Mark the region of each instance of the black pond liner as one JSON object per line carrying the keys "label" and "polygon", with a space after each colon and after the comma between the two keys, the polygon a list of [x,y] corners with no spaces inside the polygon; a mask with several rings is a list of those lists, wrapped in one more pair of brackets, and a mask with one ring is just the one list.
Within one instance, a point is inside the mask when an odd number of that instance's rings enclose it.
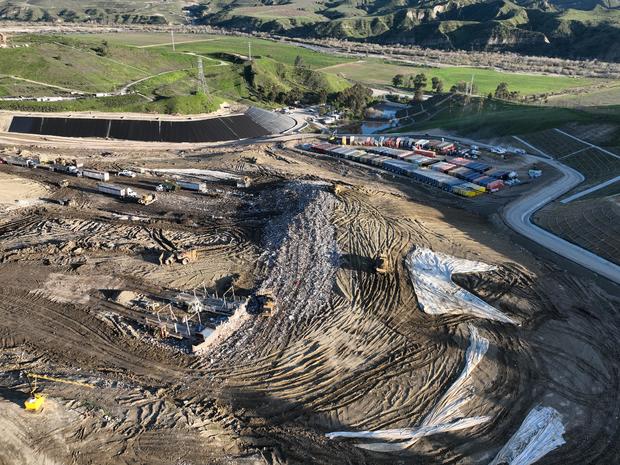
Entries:
{"label": "black pond liner", "polygon": [[14,116],[8,132],[25,133],[66,137],[90,137],[151,142],[214,142],[266,136],[272,133],[269,129],[258,124],[245,114],[233,116],[191,121],[156,121],[150,120],[74,118]]}

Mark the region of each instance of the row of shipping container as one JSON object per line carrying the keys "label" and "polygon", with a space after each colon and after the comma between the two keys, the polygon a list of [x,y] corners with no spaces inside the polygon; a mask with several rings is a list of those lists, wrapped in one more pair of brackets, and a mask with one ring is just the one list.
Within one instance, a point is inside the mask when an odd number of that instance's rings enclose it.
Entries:
{"label": "row of shipping container", "polygon": [[[467,197],[473,197],[484,193],[486,188],[454,177],[431,168],[438,164],[443,164],[437,159],[433,159],[417,156],[431,162],[426,165],[413,162],[410,158],[417,155],[407,156],[403,158],[397,158],[368,153],[357,149],[324,143],[312,145],[312,150],[316,152],[331,155],[365,164],[382,168],[395,173],[413,178],[421,182]],[[422,167],[430,165],[431,169],[426,169]]]}
{"label": "row of shipping container", "polygon": [[455,143],[446,141],[419,139],[410,137],[380,136],[365,136],[367,135],[357,136],[343,136],[339,138],[339,142],[343,145],[356,145],[382,147],[413,150],[426,152],[421,155],[432,156],[436,154],[445,155],[456,153],[458,149]]}

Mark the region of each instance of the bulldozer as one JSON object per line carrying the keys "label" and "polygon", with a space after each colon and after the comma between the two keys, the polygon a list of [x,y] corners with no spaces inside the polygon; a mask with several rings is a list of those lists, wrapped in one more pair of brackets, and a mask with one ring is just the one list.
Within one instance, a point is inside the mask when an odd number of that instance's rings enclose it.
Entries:
{"label": "bulldozer", "polygon": [[157,200],[156,194],[152,194],[148,193],[150,194],[144,194],[140,196],[137,200],[137,203],[143,205],[149,205],[153,203]]}
{"label": "bulldozer", "polygon": [[42,410],[45,403],[46,396],[38,392],[37,391],[37,383],[39,379],[84,387],[92,390],[96,386],[86,383],[80,382],[31,373],[26,373],[30,387],[30,396],[24,403],[25,410],[31,412],[38,412]]}
{"label": "bulldozer", "polygon": [[375,260],[375,269],[376,273],[383,274],[387,273],[392,271],[392,264],[389,256],[386,250],[377,256]]}
{"label": "bulldozer", "polygon": [[251,296],[249,300],[246,308],[248,313],[256,315],[263,314],[267,316],[271,316],[273,311],[275,307],[275,298],[271,289],[259,291],[255,294]]}
{"label": "bulldozer", "polygon": [[337,183],[333,183],[328,187],[329,192],[335,195],[339,195],[343,193],[345,189],[345,186],[341,184]]}
{"label": "bulldozer", "polygon": [[186,265],[196,260],[197,258],[197,251],[193,250],[183,251],[174,250],[172,251],[163,251],[159,257],[159,261],[160,265],[170,265],[175,263],[179,263],[183,265]]}

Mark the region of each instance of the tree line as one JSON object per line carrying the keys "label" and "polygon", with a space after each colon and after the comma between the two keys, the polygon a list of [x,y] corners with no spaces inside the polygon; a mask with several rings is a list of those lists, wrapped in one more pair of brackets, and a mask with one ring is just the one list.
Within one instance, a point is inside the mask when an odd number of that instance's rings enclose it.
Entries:
{"label": "tree line", "polygon": [[[397,88],[414,89],[413,101],[422,101],[424,92],[428,85],[428,79],[425,73],[414,74],[409,75],[397,74],[392,78],[392,85]],[[519,91],[511,91],[506,82],[500,82],[497,87],[494,93],[489,93],[487,97],[515,101],[521,98]],[[479,91],[478,87],[474,82],[460,81],[450,87],[449,91],[452,93],[459,93],[471,95],[477,95]],[[440,93],[444,92],[444,83],[442,79],[435,76],[431,78],[431,90],[436,93]]]}

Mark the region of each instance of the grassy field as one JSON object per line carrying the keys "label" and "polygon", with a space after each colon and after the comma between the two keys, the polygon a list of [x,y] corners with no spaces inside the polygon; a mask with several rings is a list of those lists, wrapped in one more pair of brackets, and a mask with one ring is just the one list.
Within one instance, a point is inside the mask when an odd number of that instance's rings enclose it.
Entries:
{"label": "grassy field", "polygon": [[592,89],[587,92],[574,95],[551,96],[548,100],[548,104],[553,106],[568,107],[586,107],[593,106],[616,105],[620,105],[620,83],[616,82],[606,87],[598,89]]}
{"label": "grassy field", "polygon": [[37,97],[42,96],[53,96],[66,94],[66,92],[59,89],[25,81],[6,76],[0,76],[0,97],[11,96],[20,96],[24,95]]}
{"label": "grassy field", "polygon": [[[201,34],[175,34],[176,51],[194,53],[207,56],[222,53],[231,53],[246,56],[248,55],[248,43],[251,42],[252,53],[254,57],[262,56],[274,59],[285,64],[293,65],[296,57],[301,56],[308,67],[315,69],[355,61],[346,57],[329,55],[286,43],[262,39],[233,36]],[[171,36],[165,33],[109,33],[91,35],[85,39],[98,42],[105,40],[118,45],[129,45],[150,50],[172,51]],[[84,35],[72,35],[83,40]]]}
{"label": "grassy field", "polygon": [[90,39],[85,42],[64,36],[29,36],[19,36],[19,42],[30,45],[26,47],[0,49],[0,74],[19,77],[84,92],[103,92],[112,91],[132,81],[165,71],[195,67],[196,58],[187,55],[170,53],[166,50],[138,49],[130,47],[110,44],[105,55],[98,54],[94,49],[101,46],[103,42]]}
{"label": "grassy field", "polygon": [[323,71],[340,75],[348,79],[371,85],[391,85],[391,81],[394,75],[398,74],[409,75],[423,72],[427,75],[430,89],[430,78],[436,76],[444,81],[444,89],[448,90],[451,86],[461,81],[471,82],[472,77],[482,96],[494,91],[500,82],[506,82],[511,91],[518,91],[525,95],[536,94],[573,88],[586,87],[595,84],[597,80],[561,76],[529,75],[514,73],[509,73],[486,69],[463,67],[451,67],[429,68],[400,65],[380,60],[369,59],[325,68]]}
{"label": "grassy field", "polygon": [[[610,116],[605,114],[598,114],[583,110],[508,104],[501,102],[492,102],[492,104],[477,105],[473,104],[466,107],[455,106],[451,108],[448,107],[430,120],[409,126],[405,129],[417,130],[439,128],[454,131],[460,134],[481,137],[491,137],[530,133],[550,128],[559,127],[571,122],[584,123],[605,123],[609,121]],[[616,118],[620,120],[620,111]]]}

